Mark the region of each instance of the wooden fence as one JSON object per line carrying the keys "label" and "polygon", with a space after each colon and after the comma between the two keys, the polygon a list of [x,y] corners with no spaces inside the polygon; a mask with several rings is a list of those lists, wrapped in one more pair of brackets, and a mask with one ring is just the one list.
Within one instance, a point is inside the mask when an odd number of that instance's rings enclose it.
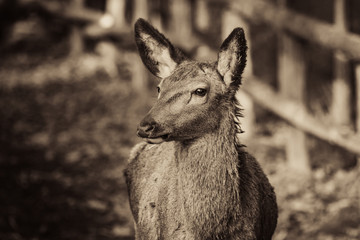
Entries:
{"label": "wooden fence", "polygon": [[[208,31],[214,24],[213,17],[211,13],[211,5],[221,8],[220,26],[223,40],[232,29],[239,26],[243,27],[249,39],[251,26],[255,24],[264,23],[270,26],[277,34],[278,43],[277,64],[277,81],[279,89],[274,89],[253,75],[251,53],[245,75],[246,81],[238,96],[245,110],[244,128],[249,136],[252,132],[252,126],[255,118],[253,109],[254,103],[261,105],[288,122],[294,127],[287,131],[286,150],[289,166],[306,173],[310,171],[309,156],[306,144],[306,134],[310,134],[360,156],[360,65],[355,64],[360,60],[360,36],[347,31],[347,22],[345,0],[334,0],[334,6],[335,24],[330,24],[304,16],[287,8],[287,0],[278,0],[276,4],[263,0],[244,0],[230,1],[202,0],[192,1],[186,0],[158,1],[151,1],[152,4],[156,3],[157,7],[151,7],[148,0],[134,0],[132,10],[132,21],[125,19],[127,9],[125,0],[106,0],[105,12],[87,9],[84,5],[84,0],[73,0],[72,7],[60,8],[52,2],[33,0],[28,0],[23,4],[37,3],[49,12],[63,18],[82,23],[73,27],[73,55],[81,51],[84,36],[100,39],[105,36],[115,36],[124,41],[133,41],[131,31],[133,23],[137,18],[141,17],[149,20],[169,37],[173,43],[190,52],[195,52],[198,58],[216,57],[216,51],[204,43],[201,33]],[[313,116],[305,107],[306,61],[304,51],[303,40],[332,50],[334,61],[334,76],[332,92],[331,125],[325,124]],[[138,58],[137,54],[132,51],[121,50],[121,54],[125,54],[133,70],[134,79],[138,79],[133,85],[140,91],[146,85],[147,73]],[[110,60],[115,60],[116,56],[111,52],[117,52],[115,45],[104,43],[102,49],[104,56],[112,56]],[[171,16],[168,26],[164,27],[164,16]],[[355,120],[352,116],[351,108],[356,109]],[[351,131],[342,132],[343,126],[347,126]],[[163,13],[164,3],[168,8]],[[252,43],[250,38],[249,45],[250,52]],[[351,86],[356,86],[356,90],[352,91]],[[351,77],[350,71],[356,73]],[[351,97],[354,91],[356,96]]]}
{"label": "wooden fence", "polygon": [[[265,23],[271,26],[278,34],[278,39],[280,46],[278,52],[278,81],[280,92],[276,92],[253,77],[243,89],[255,101],[273,112],[290,123],[296,128],[289,130],[286,146],[287,158],[291,166],[308,172],[310,168],[305,133],[311,134],[321,139],[344,148],[360,156],[360,83],[359,66],[355,66],[356,77],[354,85],[358,87],[355,93],[355,103],[351,97],[351,86],[350,61],[357,62],[360,58],[360,36],[347,32],[345,0],[334,0],[335,23],[333,25],[309,18],[286,8],[286,1],[278,1],[277,6],[263,0],[241,0],[231,3],[230,8],[248,23]],[[315,118],[306,110],[304,97],[306,78],[306,65],[303,46],[303,40],[331,49],[334,53],[334,77],[332,91],[333,98],[331,112],[331,125],[326,125]],[[343,125],[349,127],[354,126],[351,116],[351,109],[355,104],[356,116],[355,126],[351,132],[347,131],[345,135],[341,130]]]}

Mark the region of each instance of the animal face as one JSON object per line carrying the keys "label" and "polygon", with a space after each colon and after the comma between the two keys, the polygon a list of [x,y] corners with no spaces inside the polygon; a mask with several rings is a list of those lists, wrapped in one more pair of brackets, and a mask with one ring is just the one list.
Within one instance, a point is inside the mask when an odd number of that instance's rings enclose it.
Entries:
{"label": "animal face", "polygon": [[185,58],[180,51],[173,47],[168,40],[148,23],[140,18],[135,25],[135,36],[140,55],[144,63],[153,74],[161,78],[158,88],[159,95],[157,101],[153,107],[140,123],[138,130],[138,135],[151,143],[159,143],[172,140],[181,141],[196,138],[213,131],[218,128],[221,120],[228,111],[227,106],[233,97],[241,81],[241,74],[245,65],[246,59],[246,44],[243,32],[241,29],[234,30],[232,34],[225,40],[220,50],[218,61],[215,63],[202,63],[190,60]]}
{"label": "animal face", "polygon": [[172,75],[162,80],[158,86],[159,92],[157,101],[145,118],[141,121],[138,133],[139,136],[147,138],[149,142],[160,142],[164,140],[185,140],[195,138],[212,131],[213,129],[217,128],[221,118],[221,106],[224,105],[226,88],[219,75],[211,64],[201,64],[194,62],[186,62],[179,65]]}

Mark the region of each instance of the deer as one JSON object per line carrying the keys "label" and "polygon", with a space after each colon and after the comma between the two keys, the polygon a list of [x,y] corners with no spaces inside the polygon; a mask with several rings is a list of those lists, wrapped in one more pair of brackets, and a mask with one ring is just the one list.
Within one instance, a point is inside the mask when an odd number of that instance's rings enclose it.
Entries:
{"label": "deer", "polygon": [[247,45],[243,28],[235,28],[221,45],[216,62],[199,62],[188,58],[154,27],[144,19],[138,19],[135,24],[135,40],[141,59],[150,72],[159,78],[158,97],[154,105],[138,125],[137,135],[144,140],[132,149],[125,173],[131,211],[134,219],[136,239],[169,239],[174,240],[179,239],[214,240],[229,239],[234,240],[271,239],[276,227],[278,213],[275,192],[268,179],[256,159],[249,154],[239,140],[241,108],[235,95],[242,82],[242,74],[246,64]]}

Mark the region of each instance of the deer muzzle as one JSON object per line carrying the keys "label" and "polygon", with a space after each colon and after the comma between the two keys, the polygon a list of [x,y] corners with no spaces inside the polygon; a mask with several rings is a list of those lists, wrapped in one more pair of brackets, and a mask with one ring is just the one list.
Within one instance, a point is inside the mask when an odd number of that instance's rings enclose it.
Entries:
{"label": "deer muzzle", "polygon": [[137,135],[142,138],[144,138],[147,142],[155,144],[157,144],[169,139],[169,134],[167,134],[161,133],[159,125],[151,118],[147,116],[140,123],[137,130]]}

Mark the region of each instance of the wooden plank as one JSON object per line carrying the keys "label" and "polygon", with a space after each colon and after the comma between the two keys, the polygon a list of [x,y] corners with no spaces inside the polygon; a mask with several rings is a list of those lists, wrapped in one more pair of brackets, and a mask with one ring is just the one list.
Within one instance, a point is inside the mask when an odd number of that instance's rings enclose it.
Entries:
{"label": "wooden plank", "polygon": [[356,86],[356,129],[359,136],[360,136],[360,64],[357,64],[355,68]]}
{"label": "wooden plank", "polygon": [[[239,27],[243,28],[247,41],[248,48],[247,55],[247,64],[243,74],[243,81],[246,81],[247,77],[253,75],[252,59],[251,54],[251,44],[250,29],[248,24],[237,14],[232,11],[225,10],[222,17],[222,39],[227,38],[229,34],[234,30],[232,29]],[[252,99],[246,93],[242,91],[237,91],[236,97],[244,110],[243,111],[244,118],[240,119],[242,131],[243,129],[244,133],[239,136],[240,140],[244,140],[250,137],[254,134],[254,124],[256,119],[255,112],[255,107]]]}
{"label": "wooden plank", "polygon": [[203,32],[206,32],[209,28],[210,22],[209,9],[208,4],[206,0],[198,0],[196,1],[195,10],[196,11],[195,18],[195,24],[197,29]]}
{"label": "wooden plank", "polygon": [[106,5],[106,12],[111,15],[114,19],[114,27],[117,28],[123,28],[127,26],[126,18],[125,17],[126,1],[124,0],[107,0]]}
{"label": "wooden plank", "polygon": [[138,18],[142,18],[146,20],[148,20],[149,16],[148,7],[148,1],[146,0],[135,0],[134,2],[135,6],[134,4],[133,21],[133,25],[137,20]]}
{"label": "wooden plank", "polygon": [[83,22],[90,23],[99,21],[99,19],[103,16],[102,12],[89,9],[85,8],[80,9],[76,8],[69,7],[65,7],[57,2],[52,1],[34,0],[29,0],[25,1],[22,1],[18,3],[25,7],[32,5],[31,6],[35,7],[36,6],[49,13],[66,19]]}
{"label": "wooden plank", "polygon": [[[360,139],[360,64],[357,64],[355,67],[355,71],[356,97],[356,122],[355,124],[357,135]],[[358,167],[357,168],[359,175],[360,173],[360,155],[358,155],[357,162]],[[360,204],[359,202],[359,206],[360,208]]]}
{"label": "wooden plank", "polygon": [[180,37],[184,40],[190,39],[192,35],[192,28],[191,13],[191,9],[190,2],[187,0],[172,0],[171,3],[171,8],[172,20],[171,27],[173,32],[174,32]]}
{"label": "wooden plank", "polygon": [[[274,113],[299,129],[317,137],[332,144],[337,145],[360,156],[360,135],[356,135],[355,133],[350,133],[344,136],[334,125],[326,125],[314,118],[312,114],[309,114],[304,106],[293,100],[285,97],[279,94],[273,89],[266,84],[261,82],[260,80],[253,76],[249,80],[244,83],[242,90],[251,96],[254,101]],[[358,79],[360,79],[360,69],[358,69]]]}
{"label": "wooden plank", "polygon": [[102,58],[101,60],[103,64],[104,68],[104,69],[109,76],[114,79],[119,78],[119,74],[117,64],[120,53],[116,46],[112,43],[107,41],[101,41],[96,45],[95,52]]}
{"label": "wooden plank", "polygon": [[169,25],[169,32],[166,34],[176,46],[182,44],[185,50],[191,51],[194,45],[198,45],[198,39],[194,38],[193,32],[191,10],[190,0],[170,0],[170,7],[171,21]]}
{"label": "wooden plank", "polygon": [[[305,93],[306,73],[306,63],[304,55],[304,47],[297,39],[285,33],[279,34],[278,57],[278,79],[280,90],[280,92],[284,97],[289,98],[301,103],[304,103],[305,98],[304,93]],[[285,144],[288,166],[292,169],[306,174],[310,173],[309,157],[306,144],[306,134],[302,131],[292,127],[287,128],[287,140]]]}
{"label": "wooden plank", "polygon": [[119,38],[124,39],[128,41],[129,37],[129,33],[131,32],[132,27],[130,27],[126,20],[125,14],[126,8],[126,0],[107,0],[106,5],[105,12],[98,21],[93,22],[93,23],[88,25],[84,30],[84,34],[88,37],[97,38],[102,38],[108,36],[116,37]]}
{"label": "wooden plank", "polygon": [[280,9],[275,6],[274,5],[263,0],[240,0],[236,1],[229,1],[229,8],[236,12],[248,20],[254,23],[266,23],[275,28],[288,31],[302,38],[316,43],[323,46],[331,49],[344,51],[350,58],[360,59],[360,38],[358,35],[351,33],[345,33],[337,28],[330,24],[315,20],[287,9]]}
{"label": "wooden plank", "polygon": [[[338,51],[334,53],[334,78],[332,87],[332,91],[333,95],[332,102],[331,113],[334,124],[346,128],[351,128],[351,84],[350,67],[349,62],[346,56],[342,52]],[[335,20],[335,27],[341,31],[345,32],[347,30],[346,11],[345,0],[335,0],[334,4]]]}
{"label": "wooden plank", "polygon": [[[279,31],[277,32],[278,39],[278,54],[277,63],[278,82],[280,90],[280,94],[288,98],[295,100],[303,105],[305,98],[306,72],[306,63],[304,53],[304,47],[295,36],[291,36],[287,33]],[[306,144],[306,133],[300,130],[292,127],[288,127],[286,132],[285,132],[287,140],[285,144],[286,157],[289,168],[298,172],[305,174],[309,174],[311,170],[309,162],[309,156]],[[277,0],[277,3],[280,9],[286,11],[287,0]]]}
{"label": "wooden plank", "polygon": [[331,116],[333,120],[334,124],[346,128],[351,128],[351,86],[350,67],[348,59],[340,52],[336,52],[334,55],[334,78],[332,86],[332,95]]}
{"label": "wooden plank", "polygon": [[[84,48],[84,44],[83,40],[82,31],[78,25],[73,25],[71,26],[70,43],[70,55],[74,56],[82,53]],[[84,0],[74,0],[71,5],[71,9],[80,11],[83,9],[84,5]]]}
{"label": "wooden plank", "polygon": [[160,0],[153,0],[150,6],[149,13],[149,19],[152,25],[157,26],[157,28],[160,32],[164,32],[164,24],[163,26],[164,20],[163,22],[162,15],[165,13],[162,11],[168,12],[167,8],[167,4]]}
{"label": "wooden plank", "polygon": [[76,25],[71,27],[71,32],[69,40],[70,42],[70,54],[71,56],[75,56],[80,54],[83,52],[84,46],[83,38],[81,29],[77,26]]}
{"label": "wooden plank", "polygon": [[[127,53],[125,59],[126,57],[129,66],[132,78],[132,89],[136,92],[143,95],[149,92],[145,90],[150,79],[149,76],[148,71],[142,62],[138,54],[136,53]],[[149,21],[149,17],[148,0],[135,0],[134,12],[133,19],[133,24],[138,20],[136,19],[142,18]],[[148,99],[145,95],[142,99]],[[158,27],[157,24],[153,26]]]}
{"label": "wooden plank", "polygon": [[143,64],[138,54],[136,53],[129,52],[124,55],[126,58],[132,78],[132,89],[143,96],[142,98],[145,99],[150,99],[146,97],[146,95],[149,91],[147,89],[148,81],[150,80],[148,71]]}

